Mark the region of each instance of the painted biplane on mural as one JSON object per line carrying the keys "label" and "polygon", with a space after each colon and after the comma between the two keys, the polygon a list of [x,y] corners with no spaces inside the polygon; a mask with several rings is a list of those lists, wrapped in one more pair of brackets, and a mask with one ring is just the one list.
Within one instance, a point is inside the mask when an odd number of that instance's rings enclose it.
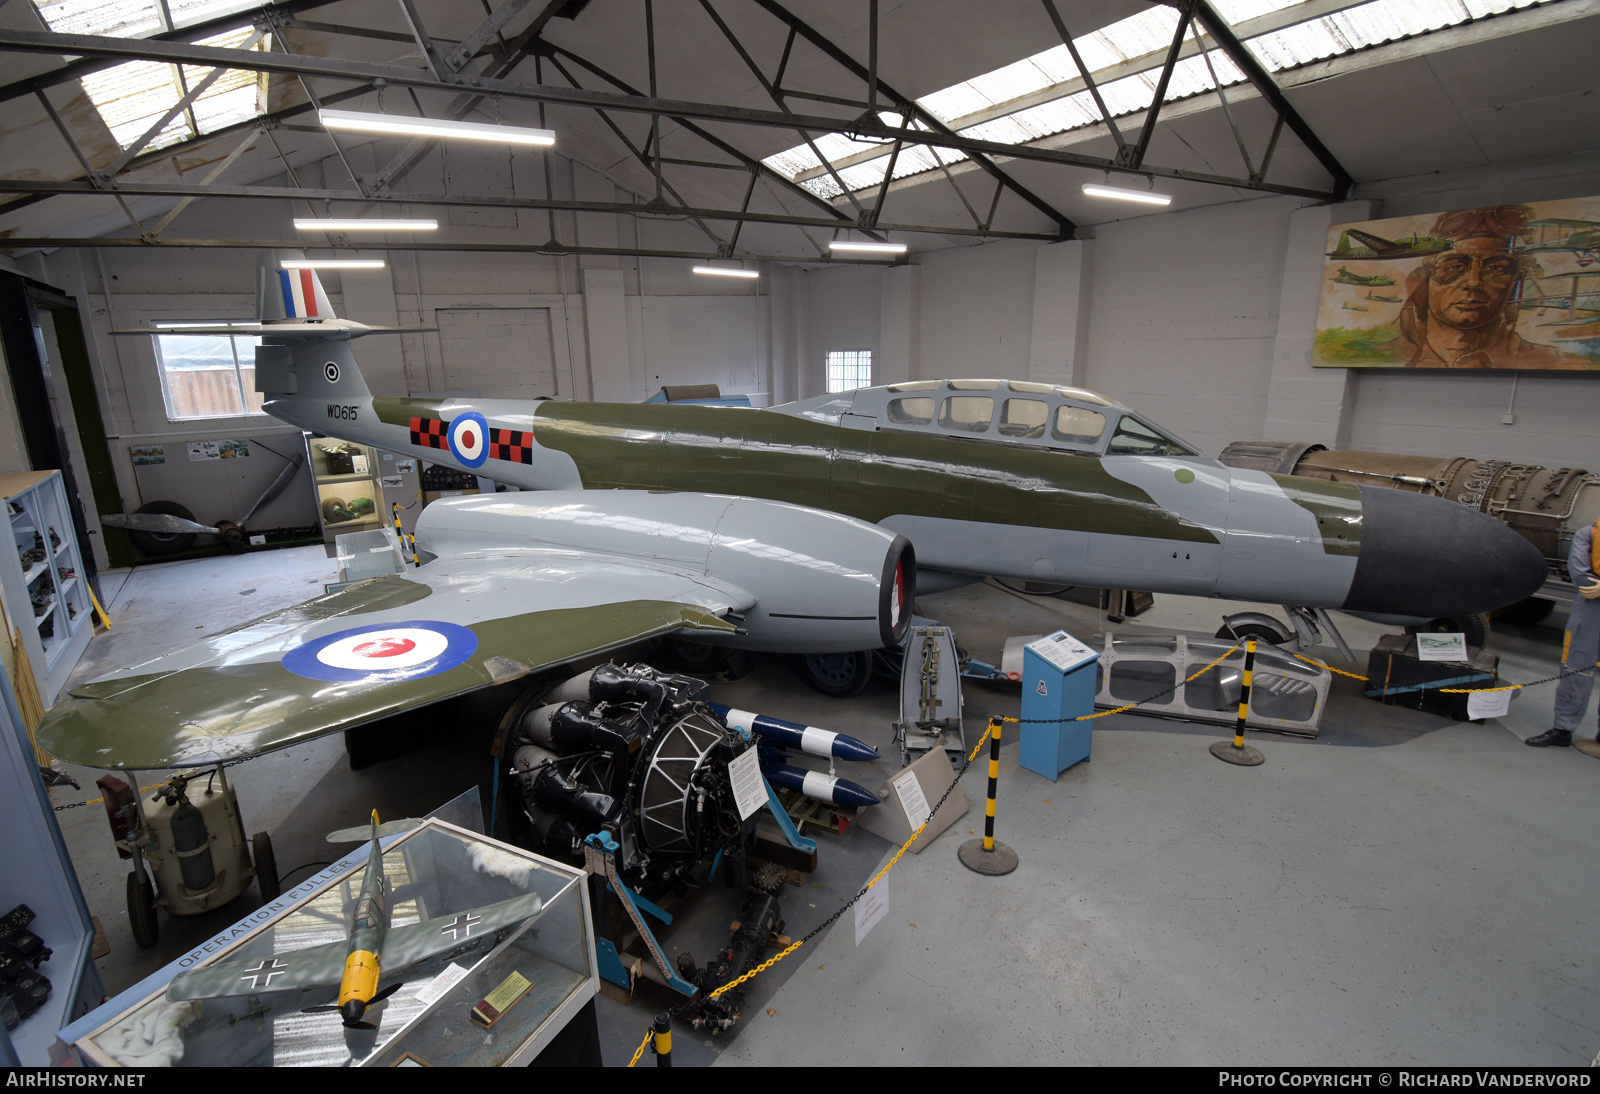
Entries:
{"label": "painted biplane on mural", "polygon": [[1313,357],[1315,366],[1340,367],[1600,370],[1600,196],[1526,204],[1502,205],[1334,226],[1330,228]]}

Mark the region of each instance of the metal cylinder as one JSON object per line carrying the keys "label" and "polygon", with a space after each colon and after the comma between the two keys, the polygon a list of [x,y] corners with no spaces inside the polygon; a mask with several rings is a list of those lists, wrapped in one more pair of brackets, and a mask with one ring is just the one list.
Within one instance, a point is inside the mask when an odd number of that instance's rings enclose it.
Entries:
{"label": "metal cylinder", "polygon": [[184,798],[172,814],[171,829],[175,853],[179,861],[184,887],[194,893],[209,888],[215,879],[215,869],[209,845],[209,833],[201,811]]}

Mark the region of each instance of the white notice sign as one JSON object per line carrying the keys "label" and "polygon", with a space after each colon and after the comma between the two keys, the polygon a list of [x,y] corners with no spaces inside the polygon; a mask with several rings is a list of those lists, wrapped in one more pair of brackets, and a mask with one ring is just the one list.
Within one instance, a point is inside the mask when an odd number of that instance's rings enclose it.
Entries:
{"label": "white notice sign", "polygon": [[1467,662],[1468,656],[1464,633],[1460,632],[1446,633],[1424,633],[1416,634],[1418,660],[1423,661],[1456,662]]}
{"label": "white notice sign", "polygon": [[855,943],[858,947],[870,931],[887,916],[889,909],[889,882],[886,876],[881,878],[854,906],[855,920]]}
{"label": "white notice sign", "polygon": [[1028,644],[1025,648],[1032,650],[1059,670],[1066,672],[1088,661],[1098,659],[1098,653],[1064,631],[1058,631]]}
{"label": "white notice sign", "polygon": [[1507,714],[1514,692],[1509,690],[1503,691],[1475,691],[1468,694],[1467,719],[1494,718],[1501,717]]}
{"label": "white notice sign", "polygon": [[891,781],[897,793],[911,829],[918,829],[931,815],[931,809],[915,773],[908,770]]}
{"label": "white notice sign", "polygon": [[416,994],[415,998],[424,1005],[429,1005],[441,997],[468,975],[469,969],[453,962],[443,970],[426,986]]}
{"label": "white notice sign", "polygon": [[760,770],[757,748],[752,747],[746,749],[741,755],[729,763],[728,767],[731,785],[742,820],[746,820],[767,803],[766,788]]}

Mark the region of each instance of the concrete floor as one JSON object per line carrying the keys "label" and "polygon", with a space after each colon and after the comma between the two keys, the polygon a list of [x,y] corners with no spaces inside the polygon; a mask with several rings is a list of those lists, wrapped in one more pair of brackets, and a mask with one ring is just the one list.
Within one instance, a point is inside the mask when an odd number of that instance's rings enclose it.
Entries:
{"label": "concrete floor", "polygon": [[[1051,782],[1015,766],[1015,726],[1003,745],[998,835],[1021,855],[1019,871],[1001,879],[978,877],[956,863],[955,847],[980,827],[984,779],[978,764],[963,785],[978,807],[921,855],[906,855],[890,874],[891,913],[857,949],[851,917],[757,981],[735,1038],[714,1040],[679,1029],[678,1061],[732,1064],[898,1063],[1435,1064],[1585,1064],[1600,1043],[1599,947],[1576,922],[1596,891],[1597,765],[1575,750],[1528,750],[1519,740],[1547,728],[1553,684],[1523,693],[1506,718],[1477,726],[1375,704],[1341,679],[1317,742],[1252,734],[1268,762],[1251,770],[1220,764],[1205,747],[1229,731],[1124,714],[1096,721],[1093,759]],[[440,804],[490,775],[482,747],[448,743],[351,773],[337,735],[232,768],[248,830],[272,831],[281,870],[330,857],[321,833],[374,806],[397,815]],[[108,578],[113,631],[94,639],[75,680],[314,594],[333,576],[333,563],[317,547],[149,567]],[[113,944],[99,968],[113,994],[255,907],[254,891],[206,917],[164,918],[159,946],[140,952],[128,935],[122,897],[127,868],[111,848],[103,812],[98,805],[58,813],[88,899]],[[971,654],[997,663],[1005,636],[1066,628],[1083,638],[1099,632],[1098,613],[1060,600],[1024,597],[987,585],[920,599],[919,610],[953,625]],[[807,690],[778,659],[762,659],[752,677],[714,689],[717,700],[855,734],[888,752],[894,686],[877,679],[858,700],[832,701]],[[783,899],[793,935],[820,921],[893,853],[888,844],[857,829],[822,845],[823,871]],[[1533,680],[1555,671],[1560,618],[1541,628],[1499,628],[1493,643],[1507,681]],[[1122,630],[1211,634],[1227,604],[1165,596]],[[642,1001],[600,1010],[608,1063],[625,1062],[655,1007]],[[1016,714],[1015,687],[968,684],[966,718],[974,734],[990,713]],[[1383,629],[1341,616],[1340,625],[1359,657]],[[58,806],[95,797],[89,772],[84,791],[53,790]],[[727,893],[706,917],[725,930]],[[842,764],[840,774],[874,786],[871,776]]]}

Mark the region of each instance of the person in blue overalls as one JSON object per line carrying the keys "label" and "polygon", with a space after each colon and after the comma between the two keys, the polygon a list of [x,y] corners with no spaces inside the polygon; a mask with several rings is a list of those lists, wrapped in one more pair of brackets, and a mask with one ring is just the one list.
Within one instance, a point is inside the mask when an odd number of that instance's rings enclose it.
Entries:
{"label": "person in blue overalls", "polygon": [[1580,530],[1574,537],[1568,563],[1569,575],[1578,594],[1574,599],[1564,640],[1562,663],[1563,671],[1571,673],[1559,681],[1554,706],[1554,728],[1525,741],[1533,747],[1571,746],[1573,731],[1579,727],[1590,697],[1596,664],[1600,657],[1600,548],[1596,535],[1600,521],[1594,525]]}

